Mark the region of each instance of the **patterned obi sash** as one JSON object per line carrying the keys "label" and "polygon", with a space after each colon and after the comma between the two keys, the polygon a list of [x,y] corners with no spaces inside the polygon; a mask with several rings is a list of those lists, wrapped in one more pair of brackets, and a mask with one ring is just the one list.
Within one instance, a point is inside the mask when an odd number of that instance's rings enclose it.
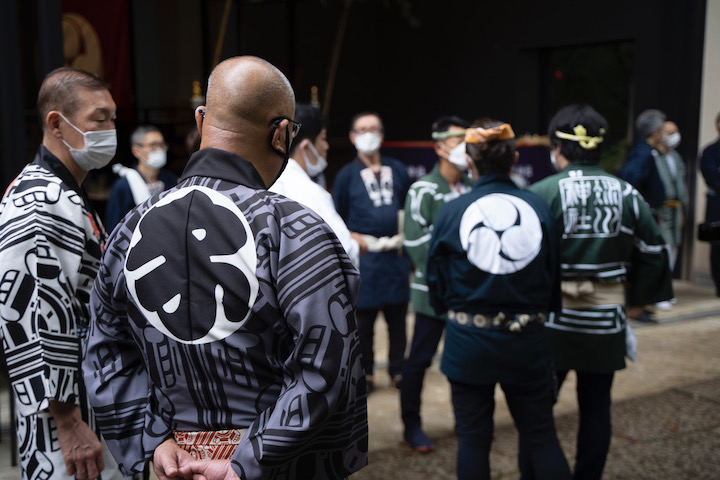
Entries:
{"label": "patterned obi sash", "polygon": [[174,436],[178,446],[187,451],[197,460],[219,460],[230,459],[240,441],[248,429],[232,429],[230,430],[206,431],[174,431]]}

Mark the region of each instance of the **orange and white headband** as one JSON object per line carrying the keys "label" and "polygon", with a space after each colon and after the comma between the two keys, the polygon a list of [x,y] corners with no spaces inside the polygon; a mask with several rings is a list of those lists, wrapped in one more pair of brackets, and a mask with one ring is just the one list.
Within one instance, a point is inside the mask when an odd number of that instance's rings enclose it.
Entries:
{"label": "orange and white headband", "polygon": [[[557,130],[555,134],[558,138],[578,142],[581,147],[588,150],[592,150],[598,147],[598,145],[604,141],[604,137],[600,136],[593,137],[587,135],[587,129],[582,125],[578,125],[573,128],[574,135]],[[599,131],[601,135],[605,133],[605,129],[600,129]]]}
{"label": "orange and white headband", "polygon": [[515,136],[514,132],[509,124],[506,123],[499,126],[485,129],[481,127],[471,128],[467,129],[465,135],[465,143],[486,143],[495,140],[508,140],[516,137]]}

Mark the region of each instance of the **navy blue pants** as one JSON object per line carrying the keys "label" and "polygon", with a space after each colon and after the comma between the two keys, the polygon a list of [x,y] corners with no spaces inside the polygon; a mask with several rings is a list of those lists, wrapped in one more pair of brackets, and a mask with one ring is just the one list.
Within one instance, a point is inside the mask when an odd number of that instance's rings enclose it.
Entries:
{"label": "navy blue pants", "polygon": [[421,407],[421,396],[425,373],[427,369],[431,364],[444,330],[445,320],[439,319],[416,312],[413,337],[410,351],[403,368],[400,398],[401,402],[401,415],[406,431],[421,427],[420,411]]}
{"label": "navy blue pants", "polygon": [[361,351],[363,357],[362,362],[366,375],[372,375],[374,370],[374,359],[373,342],[375,321],[380,309],[383,313],[388,327],[389,346],[388,351],[389,362],[388,371],[391,377],[402,373],[406,343],[406,319],[408,304],[404,303],[385,306],[381,308],[357,309],[357,320]]}
{"label": "navy blue pants", "polygon": [[[519,434],[519,466],[522,480],[569,480],[571,476],[568,464],[558,440],[553,417],[552,409],[555,399],[554,385],[550,374],[544,377],[530,381],[514,383],[500,383],[505,395],[510,411]],[[458,438],[457,474],[459,480],[490,480],[489,456],[494,426],[493,422],[495,385],[470,385],[451,381],[452,401],[454,408]]]}
{"label": "navy blue pants", "polygon": [[[579,427],[577,441],[577,450],[573,480],[601,480],[611,440],[611,388],[615,372],[607,373],[576,372],[577,378],[577,396],[579,412]],[[557,371],[558,379],[558,391],[561,386],[568,372],[568,370]]]}

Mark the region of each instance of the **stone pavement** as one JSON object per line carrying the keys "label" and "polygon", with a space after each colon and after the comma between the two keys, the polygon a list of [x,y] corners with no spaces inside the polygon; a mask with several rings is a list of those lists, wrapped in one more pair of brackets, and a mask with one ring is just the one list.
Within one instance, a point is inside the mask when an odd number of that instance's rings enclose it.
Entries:
{"label": "stone pavement", "polygon": [[[671,479],[715,480],[720,478],[720,299],[715,298],[713,286],[676,280],[675,289],[678,302],[670,312],[658,312],[658,324],[633,324],[639,343],[638,361],[616,375],[613,390],[613,437],[604,480],[636,479],[658,480]],[[423,418],[426,431],[436,442],[437,451],[424,455],[414,453],[402,444],[402,424],[400,420],[398,391],[391,389],[384,365],[387,359],[383,320],[378,320],[376,331],[377,389],[368,399],[370,430],[370,464],[350,478],[358,480],[454,479],[457,444],[453,431],[454,422],[450,405],[449,386],[436,361],[428,372],[423,395]],[[520,477],[516,466],[517,436],[502,394],[498,388],[495,417],[496,438],[491,455],[493,479],[514,479]],[[565,383],[555,410],[558,433],[565,453],[572,464],[577,423],[577,409],[574,396],[574,378],[571,373]],[[2,426],[2,438],[0,442],[0,480],[19,479],[19,469],[10,465],[9,436],[15,433],[9,425],[6,384],[0,387],[0,422]]]}
{"label": "stone pavement", "polygon": [[[639,343],[638,360],[616,374],[613,389],[613,437],[603,480],[628,479],[720,479],[720,300],[714,296],[714,286],[675,280],[677,303],[671,311],[657,313],[658,324],[632,323]],[[457,448],[448,382],[439,370],[437,360],[428,372],[423,393],[423,423],[427,434],[436,441],[437,451],[424,455],[413,452],[402,444],[402,424],[400,420],[398,392],[389,387],[389,380],[383,370],[376,371],[376,385],[380,379],[380,386],[368,399],[370,430],[370,464],[352,476],[352,480],[406,480],[421,478],[444,479],[455,478],[455,459]],[[497,388],[495,413],[496,439],[491,452],[491,466],[494,479],[515,479],[520,477],[516,464],[517,436],[501,390]],[[577,425],[574,376],[571,371],[563,386],[555,411],[558,434],[567,458],[573,463]],[[376,340],[376,359],[381,363],[386,356],[383,337]],[[383,324],[377,324],[376,336],[384,331]]]}

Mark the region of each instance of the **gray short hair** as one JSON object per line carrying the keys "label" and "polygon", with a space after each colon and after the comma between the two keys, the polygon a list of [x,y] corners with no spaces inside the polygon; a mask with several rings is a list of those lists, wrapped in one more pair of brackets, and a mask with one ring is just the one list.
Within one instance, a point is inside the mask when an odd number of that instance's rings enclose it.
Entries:
{"label": "gray short hair", "polygon": [[655,132],[661,130],[666,119],[666,115],[662,111],[655,109],[649,109],[642,112],[636,119],[635,126],[639,137],[645,139],[651,136]]}
{"label": "gray short hair", "polygon": [[135,145],[141,145],[146,135],[151,132],[156,132],[161,133],[157,127],[150,125],[142,125],[135,128],[130,138],[130,144],[131,148]]}

